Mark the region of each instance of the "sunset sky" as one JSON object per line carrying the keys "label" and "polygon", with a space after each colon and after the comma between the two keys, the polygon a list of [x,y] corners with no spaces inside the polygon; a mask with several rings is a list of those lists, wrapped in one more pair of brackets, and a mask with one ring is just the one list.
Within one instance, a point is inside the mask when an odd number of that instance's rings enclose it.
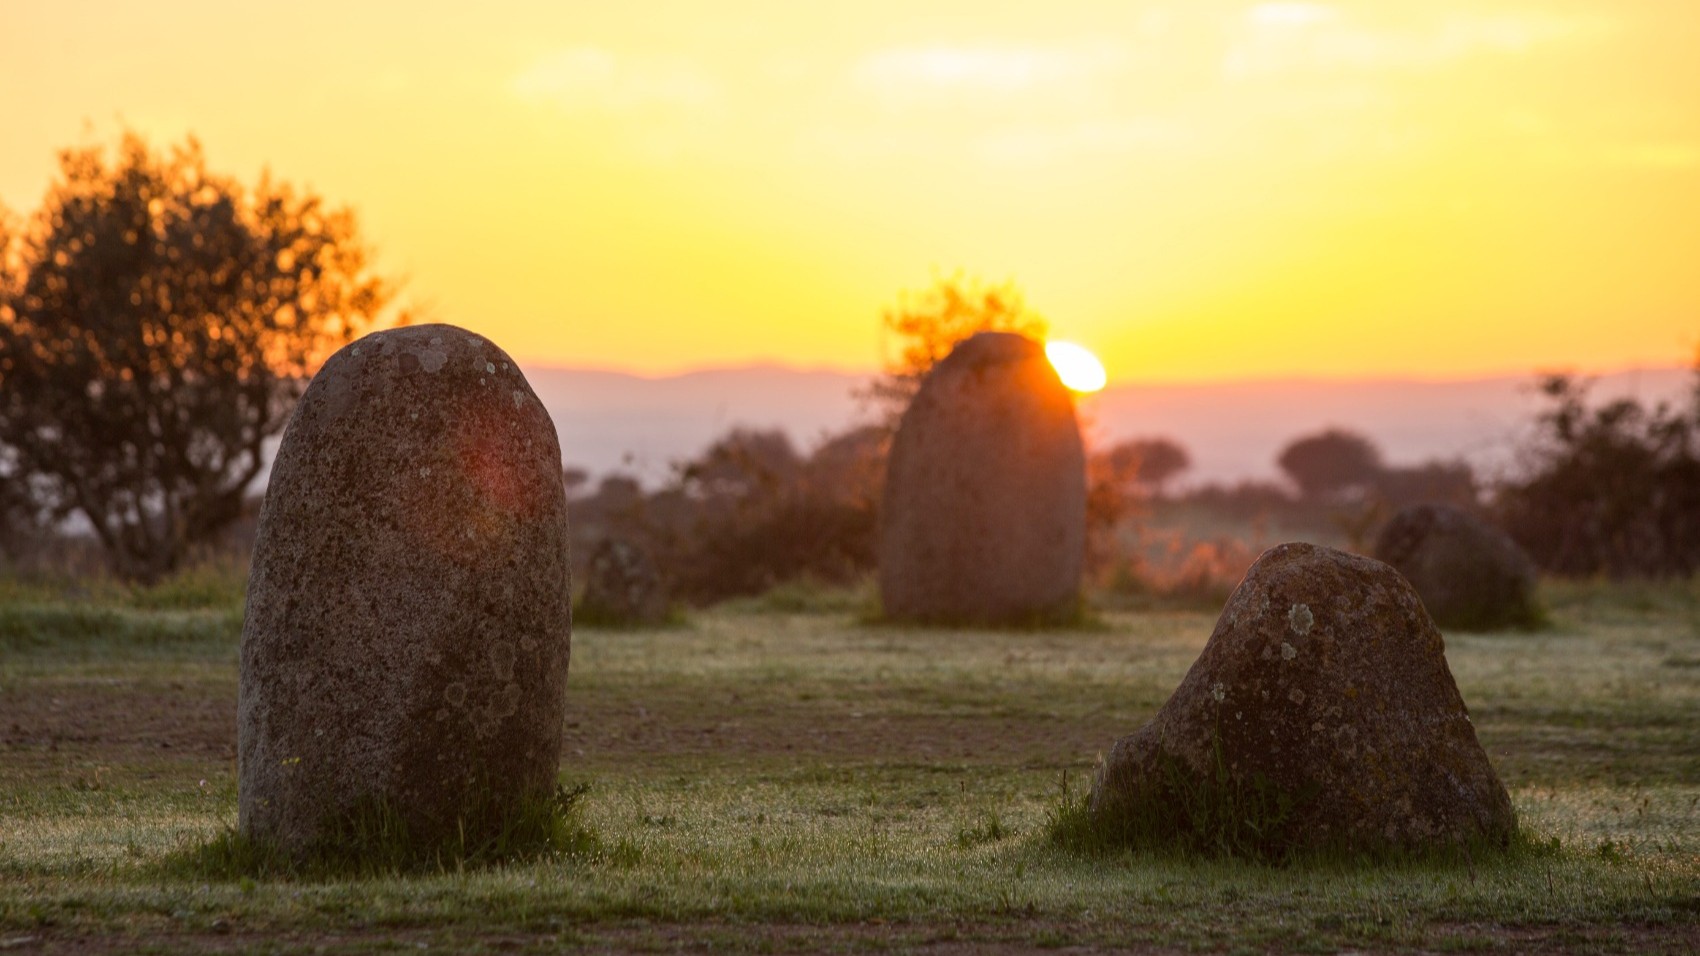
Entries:
{"label": "sunset sky", "polygon": [[63,146],[112,140],[126,123],[163,145],[193,131],[214,167],[252,182],[262,167],[358,210],[367,235],[431,317],[481,330],[524,361],[658,373],[765,361],[864,369],[896,347],[879,333],[880,308],[943,273],[1015,281],[1057,334],[1097,351],[1114,381],[1220,380],[1247,377],[1458,377],[1559,367],[1597,370],[1687,362],[1700,342],[1700,9],[1694,0],[1379,0],[1372,2],[777,2],[653,3],[97,2],[7,0],[0,8],[0,198],[16,214],[36,209]]}

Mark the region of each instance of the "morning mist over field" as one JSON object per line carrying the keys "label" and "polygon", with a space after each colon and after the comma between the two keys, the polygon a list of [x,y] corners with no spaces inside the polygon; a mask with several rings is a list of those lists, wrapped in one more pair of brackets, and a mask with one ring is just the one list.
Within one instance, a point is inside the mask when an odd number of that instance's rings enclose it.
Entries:
{"label": "morning mist over field", "polygon": [[[1227,383],[1117,384],[1080,399],[1081,420],[1089,438],[1099,445],[1159,433],[1180,442],[1192,455],[1184,484],[1277,479],[1276,454],[1300,433],[1328,424],[1374,436],[1391,462],[1408,463],[1432,459],[1462,459],[1490,478],[1510,467],[1540,403],[1533,375],[1439,381],[1377,380],[1248,381]],[[869,376],[828,370],[804,370],[773,366],[708,370],[652,378],[607,371],[528,366],[528,377],[564,433],[575,436],[567,461],[596,475],[630,474],[652,485],[674,477],[674,463],[690,459],[731,427],[780,428],[804,451],[848,423],[868,419],[870,412],[856,396]],[[1681,401],[1691,381],[1688,370],[1668,367],[1600,375],[1592,392],[1597,400]]]}

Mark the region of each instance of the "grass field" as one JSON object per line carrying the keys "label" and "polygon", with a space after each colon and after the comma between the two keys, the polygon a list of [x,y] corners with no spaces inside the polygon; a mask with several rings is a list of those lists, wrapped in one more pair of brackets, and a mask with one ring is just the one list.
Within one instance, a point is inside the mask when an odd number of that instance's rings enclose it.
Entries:
{"label": "grass field", "polygon": [[1094,629],[1032,633],[892,629],[858,624],[856,598],[801,592],[719,608],[674,629],[632,632],[581,630],[574,639],[562,781],[590,787],[578,805],[591,839],[583,851],[492,867],[362,879],[298,880],[219,876],[196,869],[191,853],[235,823],[234,736],[239,594],[211,578],[149,592],[0,585],[0,951],[543,951],[579,946],[633,951],[1012,951],[1073,946],[1151,952],[1380,951],[1693,952],[1700,948],[1700,591],[1690,586],[1571,585],[1547,591],[1555,626],[1538,634],[1448,634],[1449,662],[1532,840],[1556,849],[1453,862],[1263,864],[1146,854],[1070,855],[1046,839],[1047,816],[1086,787],[1096,755],[1151,716],[1209,636],[1213,611],[1110,613]]}

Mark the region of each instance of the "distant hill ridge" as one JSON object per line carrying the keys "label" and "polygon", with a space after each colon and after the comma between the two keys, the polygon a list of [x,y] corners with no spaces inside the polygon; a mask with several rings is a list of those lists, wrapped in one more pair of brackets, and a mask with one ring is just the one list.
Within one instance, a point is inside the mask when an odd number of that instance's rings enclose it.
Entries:
{"label": "distant hill ridge", "polygon": [[[1329,425],[1353,429],[1372,437],[1392,464],[1460,456],[1489,471],[1509,466],[1512,451],[1541,405],[1531,374],[1450,381],[1370,380],[1268,380],[1211,383],[1114,385],[1080,403],[1088,437],[1100,443],[1138,435],[1165,435],[1177,439],[1191,451],[1195,466],[1185,477],[1188,483],[1276,477],[1275,456],[1290,439]],[[733,426],[783,429],[805,452],[826,435],[869,417],[851,392],[868,380],[867,374],[766,365],[703,370],[653,378],[613,371],[522,365],[533,387],[555,420],[567,461],[597,476],[618,470],[654,485],[667,479],[673,462],[693,455]],[[1627,370],[1597,377],[1596,398],[1632,396],[1648,401],[1683,399],[1693,372],[1675,367]]]}

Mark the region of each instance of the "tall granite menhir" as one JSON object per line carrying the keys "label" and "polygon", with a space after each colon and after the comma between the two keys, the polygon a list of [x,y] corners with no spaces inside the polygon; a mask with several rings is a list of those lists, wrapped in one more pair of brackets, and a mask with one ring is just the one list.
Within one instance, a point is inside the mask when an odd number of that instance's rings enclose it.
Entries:
{"label": "tall granite menhir", "polygon": [[336,353],[311,382],[283,437],[259,522],[242,639],[238,718],[240,830],[298,853],[331,838],[350,816],[379,806],[402,815],[414,839],[433,842],[460,831],[475,839],[524,801],[552,793],[558,765],[570,644],[568,525],[559,446],[552,422],[512,359],[482,337],[448,325],[426,325],[372,333]]}
{"label": "tall granite menhir", "polygon": [[981,333],[961,343],[929,373],[903,418],[892,445],[882,508],[879,577],[884,612],[889,619],[936,623],[1026,623],[1065,619],[1077,612],[1085,541],[1084,454],[1072,399],[1036,341],[1012,333]]}

